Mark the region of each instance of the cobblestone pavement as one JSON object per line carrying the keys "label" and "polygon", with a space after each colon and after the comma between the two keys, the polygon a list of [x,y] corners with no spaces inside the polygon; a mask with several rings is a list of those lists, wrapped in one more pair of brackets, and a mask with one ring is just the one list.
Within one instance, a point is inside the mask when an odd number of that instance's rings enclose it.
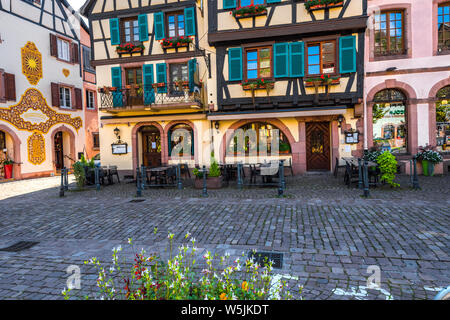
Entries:
{"label": "cobblestone pavement", "polygon": [[[361,198],[362,191],[342,185],[342,178],[336,179],[330,175],[308,175],[288,179],[285,198],[278,198],[276,188],[246,188],[239,190],[234,186],[208,192],[209,198],[203,198],[201,190],[194,189],[186,182],[184,190],[168,189],[145,190],[141,202],[131,203],[136,194],[135,185],[125,183],[104,187],[99,191],[68,191],[63,199],[59,197],[59,177],[13,182],[0,184],[0,250],[22,240],[40,242],[30,249],[18,252],[0,252],[0,299],[62,299],[61,290],[66,287],[68,265],[78,265],[81,269],[81,289],[79,295],[92,292],[96,277],[94,270],[82,262],[94,256],[109,263],[113,247],[120,245],[125,248],[128,238],[133,238],[137,247],[165,254],[167,232],[175,233],[175,243],[181,243],[187,230],[196,238],[200,256],[207,250],[221,254],[229,252],[233,258],[254,249],[284,253],[283,268],[275,273],[298,277],[298,283],[303,285],[302,297],[306,299],[432,299],[440,289],[450,284],[450,218],[450,176],[420,178],[421,191],[409,189],[409,177],[403,176],[399,178],[402,187],[395,190],[385,186],[371,190],[370,199]],[[381,289],[367,289],[368,266],[377,265],[381,271]],[[159,231],[157,235],[153,233],[155,226]],[[131,258],[131,251],[124,255]]]}

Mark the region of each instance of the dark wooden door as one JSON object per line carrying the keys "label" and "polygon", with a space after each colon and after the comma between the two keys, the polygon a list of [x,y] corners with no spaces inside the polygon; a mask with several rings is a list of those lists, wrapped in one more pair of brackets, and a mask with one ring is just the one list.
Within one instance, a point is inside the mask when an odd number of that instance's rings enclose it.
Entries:
{"label": "dark wooden door", "polygon": [[63,168],[64,166],[64,157],[63,138],[63,134],[62,132],[58,132],[55,134],[54,141],[55,163],[56,169],[59,170]]}
{"label": "dark wooden door", "polygon": [[150,127],[142,131],[143,149],[143,162],[144,166],[149,167],[154,167],[161,166],[161,138],[159,130],[155,127]]}
{"label": "dark wooden door", "polygon": [[306,123],[306,145],[307,169],[308,171],[315,170],[321,170],[330,171],[330,126],[329,122],[314,122],[312,123]]}

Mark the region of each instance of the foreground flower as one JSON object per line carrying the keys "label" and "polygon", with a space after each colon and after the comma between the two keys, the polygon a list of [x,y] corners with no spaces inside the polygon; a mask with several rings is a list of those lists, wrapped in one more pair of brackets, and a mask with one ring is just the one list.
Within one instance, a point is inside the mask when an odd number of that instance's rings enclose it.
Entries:
{"label": "foreground flower", "polygon": [[219,296],[220,300],[228,300],[227,295],[224,293],[223,293]]}
{"label": "foreground flower", "polygon": [[243,281],[241,286],[243,291],[248,291],[248,283],[245,281]]}

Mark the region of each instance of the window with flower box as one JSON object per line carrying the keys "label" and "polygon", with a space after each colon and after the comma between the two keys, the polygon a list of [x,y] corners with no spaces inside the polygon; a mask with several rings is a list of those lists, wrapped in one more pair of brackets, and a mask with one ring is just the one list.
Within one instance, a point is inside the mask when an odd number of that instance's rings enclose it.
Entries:
{"label": "window with flower box", "polygon": [[307,48],[307,74],[310,75],[329,74],[333,74],[337,73],[336,62],[336,41],[325,41],[321,42],[308,43]]}
{"label": "window with flower box", "polygon": [[268,47],[250,48],[245,50],[245,74],[244,78],[248,80],[261,78],[268,79],[272,78],[272,46],[266,46]]}
{"label": "window with flower box", "polygon": [[169,38],[171,38],[185,36],[185,20],[184,13],[182,12],[178,12],[174,13],[170,13],[166,14],[167,33]]}

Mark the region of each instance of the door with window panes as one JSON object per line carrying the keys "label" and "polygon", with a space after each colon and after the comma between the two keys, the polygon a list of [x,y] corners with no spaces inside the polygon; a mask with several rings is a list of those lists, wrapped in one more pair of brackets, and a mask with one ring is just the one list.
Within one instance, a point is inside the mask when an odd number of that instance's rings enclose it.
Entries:
{"label": "door with window panes", "polygon": [[126,81],[127,97],[128,105],[134,106],[139,105],[143,105],[143,75],[142,68],[125,68],[126,77]]}

